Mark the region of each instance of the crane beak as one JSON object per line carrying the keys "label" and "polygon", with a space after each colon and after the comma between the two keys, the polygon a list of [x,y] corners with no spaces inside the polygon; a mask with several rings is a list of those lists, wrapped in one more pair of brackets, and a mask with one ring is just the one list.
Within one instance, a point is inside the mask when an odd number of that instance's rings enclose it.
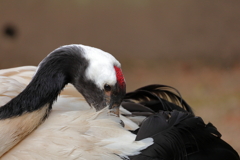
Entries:
{"label": "crane beak", "polygon": [[120,113],[119,108],[121,104],[123,97],[120,93],[120,95],[118,94],[116,95],[112,94],[110,100],[109,108],[109,112],[114,114],[119,117]]}
{"label": "crane beak", "polygon": [[110,100],[109,107],[110,113],[112,113],[118,116],[119,118],[120,113],[119,108],[126,93],[126,88],[124,87],[118,87],[118,85],[116,85],[114,89],[111,93],[110,96]]}

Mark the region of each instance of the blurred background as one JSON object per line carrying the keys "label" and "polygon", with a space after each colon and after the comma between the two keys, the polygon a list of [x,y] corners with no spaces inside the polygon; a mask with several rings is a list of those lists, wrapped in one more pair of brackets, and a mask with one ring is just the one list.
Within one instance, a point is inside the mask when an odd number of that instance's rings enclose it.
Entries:
{"label": "blurred background", "polygon": [[206,123],[211,121],[222,134],[222,138],[229,143],[240,153],[240,80],[240,17],[239,0],[221,0],[213,1],[203,0],[199,1],[187,0],[182,1],[124,0],[119,1],[103,0],[68,0],[0,0],[0,69],[28,65],[37,65],[49,52],[62,45],[75,43],[93,46],[111,53],[121,62],[123,71],[127,82],[127,90],[130,91],[149,84],[158,83],[172,86],[178,89],[184,98],[193,108],[196,114],[202,117]]}

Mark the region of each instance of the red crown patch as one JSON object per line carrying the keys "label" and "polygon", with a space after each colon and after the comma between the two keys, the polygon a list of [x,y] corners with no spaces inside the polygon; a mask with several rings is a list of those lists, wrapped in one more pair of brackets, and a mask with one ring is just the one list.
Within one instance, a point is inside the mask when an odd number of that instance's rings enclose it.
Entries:
{"label": "red crown patch", "polygon": [[115,66],[114,67],[114,68],[116,72],[116,76],[118,84],[122,87],[122,88],[126,86],[124,77],[121,69]]}

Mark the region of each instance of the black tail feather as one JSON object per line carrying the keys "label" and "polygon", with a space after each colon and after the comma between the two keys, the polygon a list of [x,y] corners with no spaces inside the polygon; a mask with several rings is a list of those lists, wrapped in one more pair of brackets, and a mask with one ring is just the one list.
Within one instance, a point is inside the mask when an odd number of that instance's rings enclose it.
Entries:
{"label": "black tail feather", "polygon": [[[220,138],[221,134],[217,130],[211,123],[206,125],[200,117],[196,117],[190,113],[177,111],[176,110],[171,112],[167,111],[152,115],[143,122],[139,130],[138,129],[136,140],[140,140],[151,136],[154,140],[154,144],[146,149],[142,151],[142,153],[129,159],[134,160],[144,160],[148,159],[155,160],[198,160],[198,158],[202,156],[207,160],[215,159],[219,159],[223,160],[222,156],[223,157],[230,157],[234,160],[239,160],[239,157],[236,151],[229,145]],[[217,152],[221,149],[221,153]]]}
{"label": "black tail feather", "polygon": [[148,117],[143,121],[139,123],[141,127],[136,130],[131,132],[137,135],[136,140],[138,141],[145,138],[152,137],[154,140],[154,144],[144,150],[138,155],[130,157],[131,160],[203,160],[216,160],[214,159],[223,160],[229,159],[234,160],[240,160],[238,154],[231,146],[221,139],[221,135],[218,131],[217,128],[210,123],[205,124],[201,118],[195,116],[191,108],[182,98],[179,92],[175,88],[164,85],[150,85],[138,89],[132,92],[127,93],[122,104],[123,107],[132,113],[131,115],[126,115],[127,117],[136,116],[143,116]]}
{"label": "black tail feather", "polygon": [[180,94],[175,88],[165,85],[160,85],[156,84],[154,85],[149,85],[138,89],[132,92],[128,92],[125,96],[124,101],[132,101],[132,102],[141,104],[149,108],[155,112],[157,112],[162,110],[167,111],[177,110],[189,112],[189,113],[194,114],[191,108],[182,98]]}

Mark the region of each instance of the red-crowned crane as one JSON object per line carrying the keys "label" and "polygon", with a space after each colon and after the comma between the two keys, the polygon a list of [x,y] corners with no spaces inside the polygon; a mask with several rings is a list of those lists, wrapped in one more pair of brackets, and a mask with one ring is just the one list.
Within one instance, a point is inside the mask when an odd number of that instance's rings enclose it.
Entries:
{"label": "red-crowned crane", "polygon": [[[99,49],[82,45],[67,45],[53,51],[42,61],[38,67],[29,66],[0,70],[0,115],[0,127],[2,127],[0,137],[0,154],[1,159],[82,159],[92,160],[99,159],[105,159],[160,160],[191,160],[230,159],[235,160],[239,159],[237,152],[229,145],[221,139],[221,135],[211,123],[205,124],[200,117],[195,117],[190,106],[181,98],[179,93],[171,87],[163,85],[152,85],[140,88],[136,91],[125,94],[125,81],[120,68],[120,64],[113,56]],[[119,106],[123,98],[123,103],[119,113]]]}

